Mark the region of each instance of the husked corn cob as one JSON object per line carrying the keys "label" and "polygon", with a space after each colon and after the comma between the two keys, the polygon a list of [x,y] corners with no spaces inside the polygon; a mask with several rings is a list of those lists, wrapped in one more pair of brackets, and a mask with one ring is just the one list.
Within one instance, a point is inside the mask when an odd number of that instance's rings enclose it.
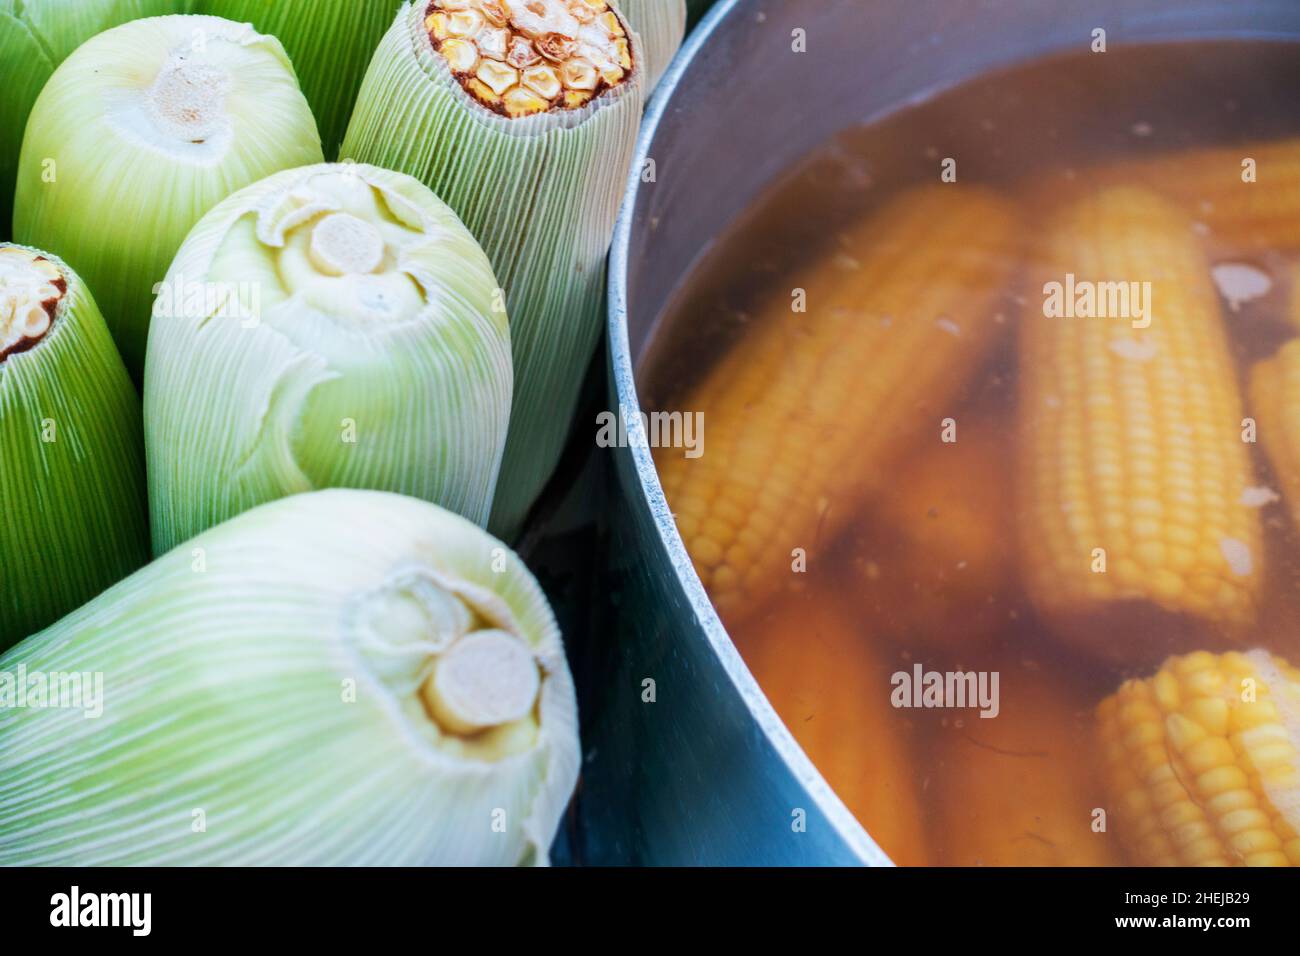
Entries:
{"label": "husked corn cob", "polygon": [[969,648],[992,637],[1006,622],[1014,549],[1007,532],[1012,525],[1010,435],[1004,424],[986,418],[969,421],[962,415],[956,442],[946,443],[936,436],[904,461],[889,489],[857,525],[852,578],[847,586],[858,604],[871,616],[873,628],[907,646],[945,646]]}
{"label": "husked corn cob", "polygon": [[1132,862],[1141,865],[1211,865],[1300,866],[1300,671],[1281,659],[1258,650],[1217,655],[1202,651],[1169,659],[1153,677],[1128,680],[1098,707],[1099,731],[1104,749],[1112,819]]}
{"label": "husked corn cob", "polygon": [[[1058,172],[1037,185],[1047,190],[1132,185],[1155,189],[1178,203],[1193,220],[1193,225],[1216,252],[1227,253],[1300,248],[1300,138],[1247,143],[1236,146],[1200,148],[1123,162],[1109,163],[1072,174],[1070,183]],[[1254,160],[1252,180],[1243,179],[1243,161]]]}
{"label": "husked corn cob", "polygon": [[753,674],[782,720],[843,802],[897,865],[924,865],[927,861],[925,833],[920,816],[911,749],[912,730],[907,712],[891,708],[889,675],[886,663],[848,605],[829,587],[812,584],[800,594],[787,596],[772,612],[738,633],[738,645]]}
{"label": "husked corn cob", "polygon": [[1032,295],[1020,329],[1020,540],[1026,586],[1037,607],[1063,635],[1102,657],[1157,661],[1173,650],[1238,636],[1254,619],[1261,580],[1261,520],[1245,498],[1252,471],[1241,433],[1242,411],[1235,373],[1207,264],[1183,212],[1150,191],[1116,187],[1080,201],[1065,211],[1048,238],[1038,275],[1040,282],[1072,280],[1075,286],[1148,282],[1147,328],[1126,317],[1049,317],[1040,297]]}
{"label": "husked corn cob", "polygon": [[890,479],[888,469],[917,436],[938,430],[954,399],[983,360],[1005,326],[997,307],[1014,269],[1019,230],[1011,209],[1000,197],[981,187],[938,185],[909,190],[841,236],[839,252],[789,280],[807,293],[807,313],[792,312],[790,292],[778,292],[744,337],[686,399],[685,408],[703,413],[708,437],[704,455],[686,460],[680,450],[661,449],[656,453],[661,480],[693,562],[718,609],[735,620],[791,578],[792,552],[800,548],[808,559],[854,516],[865,491]]}
{"label": "husked corn cob", "polygon": [[1281,347],[1274,356],[1256,363],[1251,370],[1249,380],[1250,414],[1256,419],[1259,440],[1264,449],[1293,516],[1300,522],[1300,339],[1294,339]]}
{"label": "husked corn cob", "polygon": [[941,727],[933,728],[931,764],[938,817],[932,848],[939,864],[963,866],[1103,866],[1121,863],[1113,834],[1094,829],[1095,810],[1105,805],[1098,775],[1101,765],[1089,703],[1064,674],[1042,670],[1030,671],[1010,661],[1000,672],[997,716],[982,719],[976,711],[964,711],[958,720],[949,714]]}

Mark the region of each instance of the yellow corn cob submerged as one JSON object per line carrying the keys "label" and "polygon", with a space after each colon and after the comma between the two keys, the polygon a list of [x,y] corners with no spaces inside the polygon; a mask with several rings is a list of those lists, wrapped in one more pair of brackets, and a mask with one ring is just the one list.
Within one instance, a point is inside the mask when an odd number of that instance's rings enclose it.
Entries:
{"label": "yellow corn cob submerged", "polygon": [[876,506],[869,508],[854,531],[852,571],[844,582],[859,606],[870,614],[874,628],[904,646],[967,648],[986,643],[1008,623],[1008,603],[1016,558],[1009,530],[1012,525],[1010,434],[1003,421],[986,412],[972,416],[961,415],[956,442],[942,442],[937,432],[901,464],[891,489]]}
{"label": "yellow corn cob submerged", "polygon": [[842,236],[841,255],[822,259],[808,274],[791,276],[791,286],[806,290],[807,313],[792,312],[790,293],[778,292],[764,315],[683,403],[685,410],[703,412],[708,439],[703,456],[686,460],[680,450],[662,449],[657,455],[661,480],[693,562],[717,607],[733,620],[790,579],[794,548],[810,558],[853,518],[865,489],[890,481],[890,467],[917,435],[939,430],[941,420],[1004,326],[997,307],[1013,271],[1019,234],[1014,214],[1000,197],[980,187],[939,185],[907,191]]}
{"label": "yellow corn cob submerged", "polygon": [[1300,520],[1300,339],[1294,339],[1286,344],[1271,358],[1258,362],[1251,370],[1249,384],[1250,412],[1257,422],[1259,440],[1265,450],[1292,514]]}
{"label": "yellow corn cob submerged", "polygon": [[937,779],[935,789],[938,812],[934,851],[944,866],[1106,866],[1120,863],[1113,833],[1096,828],[1095,810],[1102,805],[1103,794],[1096,774],[1101,762],[1090,717],[1090,701],[1073,688],[1067,675],[1041,670],[1030,671],[1011,659],[999,670],[998,715],[986,718],[973,710],[944,713],[944,725],[933,729],[930,771]]}
{"label": "yellow corn cob submerged", "polygon": [[1112,819],[1133,862],[1140,865],[1227,865],[1300,866],[1300,670],[1263,651],[1217,655],[1202,651],[1169,659],[1153,677],[1127,681],[1098,707],[1099,729],[1105,752]]}
{"label": "yellow corn cob submerged", "polygon": [[897,865],[924,865],[927,861],[926,839],[916,789],[909,712],[891,708],[888,666],[849,605],[829,587],[810,585],[807,590],[782,602],[780,606],[737,636],[738,644],[746,663],[791,733],[848,808]]}
{"label": "yellow corn cob submerged", "polygon": [[[1149,191],[1116,187],[1081,201],[1066,210],[1049,237],[1020,331],[1021,420],[1019,524],[1024,578],[1036,606],[1060,632],[1101,657],[1154,662],[1173,651],[1238,637],[1253,620],[1262,577],[1260,519],[1246,499],[1252,479],[1235,372],[1208,267],[1184,212]],[[1147,283],[1147,326],[1134,317],[1048,316],[1037,289],[1070,279],[1075,283]]]}
{"label": "yellow corn cob submerged", "polygon": [[1282,140],[1250,142],[1234,146],[1195,149],[1122,162],[1109,163],[1080,171],[1057,171],[1035,184],[1034,193],[1044,197],[1062,190],[1132,186],[1154,189],[1179,205],[1193,220],[1199,236],[1218,254],[1300,249],[1300,138]]}

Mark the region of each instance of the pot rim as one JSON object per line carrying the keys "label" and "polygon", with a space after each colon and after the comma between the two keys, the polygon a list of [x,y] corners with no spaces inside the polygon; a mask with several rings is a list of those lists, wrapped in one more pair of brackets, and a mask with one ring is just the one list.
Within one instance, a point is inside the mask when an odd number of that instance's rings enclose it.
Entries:
{"label": "pot rim", "polygon": [[[894,864],[843,803],[794,738],[747,667],[712,604],[694,568],[669,508],[647,442],[629,442],[629,447],[641,496],[650,509],[661,547],[675,570],[677,581],[705,635],[711,649],[755,722],[793,777],[798,780],[847,848],[866,864],[888,866]],[[709,43],[722,24],[744,0],[718,0],[690,35],[659,81],[645,112],[611,249],[608,282],[608,339],[609,361],[620,406],[630,410],[628,430],[639,428],[640,407],[628,334],[627,273],[643,168],[661,121],[701,48]]]}

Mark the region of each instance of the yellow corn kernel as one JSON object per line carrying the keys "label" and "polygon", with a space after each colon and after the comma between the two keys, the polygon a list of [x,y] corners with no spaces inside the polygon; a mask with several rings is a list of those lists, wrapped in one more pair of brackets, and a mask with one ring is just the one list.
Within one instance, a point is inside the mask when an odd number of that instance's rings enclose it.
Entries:
{"label": "yellow corn kernel", "polygon": [[1249,384],[1250,415],[1255,419],[1258,439],[1264,449],[1294,520],[1300,524],[1300,339],[1293,339],[1280,348],[1274,356],[1256,363],[1250,371]]}
{"label": "yellow corn kernel", "polygon": [[1262,650],[1218,655],[1202,652],[1168,659],[1154,677],[1128,680],[1098,707],[1098,730],[1104,753],[1110,819],[1131,862],[1138,865],[1300,866],[1300,670]]}
{"label": "yellow corn kernel", "polygon": [[1197,231],[1218,254],[1300,248],[1300,138],[1270,141],[1258,141],[1230,147],[1199,148],[1142,159],[1104,164],[1094,169],[1053,173],[1036,185],[1040,194],[1074,189],[1124,185],[1136,185],[1156,190],[1178,203],[1191,218]]}
{"label": "yellow corn kernel", "polygon": [[890,707],[889,666],[837,590],[811,582],[806,590],[783,601],[775,610],[737,634],[738,647],[751,671],[786,726],[839,797],[890,858],[899,865],[924,865],[928,859],[911,745],[912,730],[909,712]]}
{"label": "yellow corn kernel", "polygon": [[[434,50],[443,57],[456,79],[469,94],[491,110],[513,118],[558,109],[578,109],[606,90],[623,86],[633,66],[633,52],[620,14],[604,0],[528,0],[526,12],[501,0],[430,0],[425,26]],[[563,24],[571,19],[578,21],[564,28],[567,32],[539,28],[539,24]],[[542,70],[538,63],[543,57],[555,67]],[[532,93],[518,92],[526,86]]]}
{"label": "yellow corn kernel", "polygon": [[976,710],[927,712],[927,720],[943,721],[931,730],[929,767],[938,817],[932,845],[937,861],[946,866],[1107,866],[1122,863],[1116,839],[1099,824],[1104,793],[1098,775],[1102,763],[1088,701],[1068,675],[1039,667],[1029,670],[1016,661],[1007,660],[998,669],[997,716],[985,718]]}
{"label": "yellow corn kernel", "polygon": [[[681,402],[683,410],[703,413],[707,439],[701,456],[687,460],[679,449],[656,449],[656,458],[669,506],[679,515],[714,516],[730,505],[711,538],[715,548],[703,549],[700,534],[678,524],[696,568],[718,609],[734,623],[797,577],[791,565],[815,563],[820,552],[854,518],[867,494],[891,482],[891,469],[920,437],[938,433],[942,418],[957,411],[954,401],[1007,328],[999,309],[1016,265],[1021,232],[1011,208],[996,194],[979,186],[933,185],[904,192],[840,236],[840,254],[824,256],[807,271],[790,275],[743,337]],[[745,542],[749,564],[732,568],[726,557],[735,543]],[[792,311],[792,301],[805,296],[806,311]]]}
{"label": "yellow corn kernel", "polygon": [[867,509],[855,529],[853,574],[846,586],[872,620],[873,628],[903,646],[969,648],[986,643],[1006,627],[1015,549],[1007,531],[1012,525],[1010,432],[1001,409],[960,416],[954,442],[942,442],[938,431],[903,462],[888,492]]}
{"label": "yellow corn kernel", "polygon": [[[1035,263],[1035,277],[1020,329],[1019,537],[1026,588],[1039,610],[1062,635],[1103,658],[1152,661],[1196,644],[1237,638],[1255,619],[1262,554],[1260,516],[1244,499],[1253,474],[1241,433],[1242,411],[1236,376],[1207,263],[1184,213],[1151,191],[1121,187],[1094,194],[1063,210]],[[1094,292],[1111,316],[1077,314],[1087,301],[1073,298],[1076,315],[1056,316],[1051,283]],[[1129,287],[1129,308],[1117,310],[1106,284]]]}

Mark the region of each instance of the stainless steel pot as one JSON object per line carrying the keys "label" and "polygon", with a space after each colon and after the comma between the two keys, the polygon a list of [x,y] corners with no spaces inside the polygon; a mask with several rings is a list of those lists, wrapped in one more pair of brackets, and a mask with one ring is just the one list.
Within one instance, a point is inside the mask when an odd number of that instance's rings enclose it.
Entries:
{"label": "stainless steel pot", "polygon": [[[1269,37],[1300,38],[1300,5],[1293,0],[789,0],[720,0],[667,72],[649,108],[611,260],[608,339],[610,407],[639,411],[634,369],[658,330],[656,324],[675,289],[708,246],[781,172],[838,131],[876,118],[984,72],[1057,52],[1088,49],[1092,29],[1104,27],[1110,43],[1187,39]],[[647,448],[621,448],[615,453],[617,482],[606,549],[614,612],[589,668],[584,733],[584,796],[577,805],[582,860],[598,864],[888,864],[888,859],[844,807],[783,726],[747,670],[706,597],[677,533]],[[792,30],[806,31],[808,53],[791,53]],[[648,158],[655,160],[656,182],[641,182],[640,169]]]}

